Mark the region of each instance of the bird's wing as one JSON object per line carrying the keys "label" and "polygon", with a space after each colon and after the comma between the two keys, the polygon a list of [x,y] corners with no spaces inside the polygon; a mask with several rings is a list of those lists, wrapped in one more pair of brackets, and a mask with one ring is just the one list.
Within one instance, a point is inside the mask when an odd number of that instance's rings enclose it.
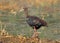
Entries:
{"label": "bird's wing", "polygon": [[39,20],[36,19],[32,21],[35,23],[36,24],[41,24]]}

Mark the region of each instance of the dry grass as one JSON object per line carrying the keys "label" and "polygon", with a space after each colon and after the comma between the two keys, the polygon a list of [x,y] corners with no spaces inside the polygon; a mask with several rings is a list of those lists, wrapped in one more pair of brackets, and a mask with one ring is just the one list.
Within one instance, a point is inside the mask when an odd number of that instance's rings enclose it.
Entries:
{"label": "dry grass", "polygon": [[10,37],[2,36],[0,38],[0,43],[60,43],[59,41],[52,40],[46,39],[34,38],[29,38],[21,36],[18,37],[18,36],[13,37],[13,36]]}
{"label": "dry grass", "polygon": [[21,35],[13,36],[14,35],[5,34],[8,33],[4,30],[3,32],[3,29],[0,33],[0,43],[60,43],[59,41],[52,40],[45,38],[46,39],[41,39],[37,37],[32,37],[28,38],[30,37],[25,37]]}

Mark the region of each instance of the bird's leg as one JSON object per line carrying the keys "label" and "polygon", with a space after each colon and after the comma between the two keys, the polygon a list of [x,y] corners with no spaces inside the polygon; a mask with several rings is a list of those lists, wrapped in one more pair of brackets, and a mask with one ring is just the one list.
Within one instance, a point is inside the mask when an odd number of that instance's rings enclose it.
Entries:
{"label": "bird's leg", "polygon": [[38,37],[37,31],[34,25],[34,33],[32,37]]}
{"label": "bird's leg", "polygon": [[34,33],[38,32],[37,31],[34,25]]}

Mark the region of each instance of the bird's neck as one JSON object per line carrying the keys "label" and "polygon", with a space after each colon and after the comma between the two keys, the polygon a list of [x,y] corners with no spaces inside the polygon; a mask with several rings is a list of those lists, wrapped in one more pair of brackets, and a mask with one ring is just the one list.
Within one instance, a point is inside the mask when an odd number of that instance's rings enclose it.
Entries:
{"label": "bird's neck", "polygon": [[29,16],[27,11],[25,11],[25,16],[28,17]]}
{"label": "bird's neck", "polygon": [[24,13],[26,16],[26,17],[30,16],[28,14],[28,8],[24,8]]}

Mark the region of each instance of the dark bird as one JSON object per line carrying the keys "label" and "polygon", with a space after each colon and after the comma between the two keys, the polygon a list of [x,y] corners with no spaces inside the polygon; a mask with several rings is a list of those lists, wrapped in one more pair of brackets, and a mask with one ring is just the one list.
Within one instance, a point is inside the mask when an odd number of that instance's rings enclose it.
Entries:
{"label": "dark bird", "polygon": [[[26,16],[27,21],[26,19],[26,21],[29,25],[30,26],[34,29],[34,33],[36,33],[39,28],[43,26],[47,26],[47,22],[35,16],[32,16],[28,15],[28,8],[26,6],[24,9],[23,7],[24,11],[24,12]],[[34,34],[33,35],[34,37]]]}

